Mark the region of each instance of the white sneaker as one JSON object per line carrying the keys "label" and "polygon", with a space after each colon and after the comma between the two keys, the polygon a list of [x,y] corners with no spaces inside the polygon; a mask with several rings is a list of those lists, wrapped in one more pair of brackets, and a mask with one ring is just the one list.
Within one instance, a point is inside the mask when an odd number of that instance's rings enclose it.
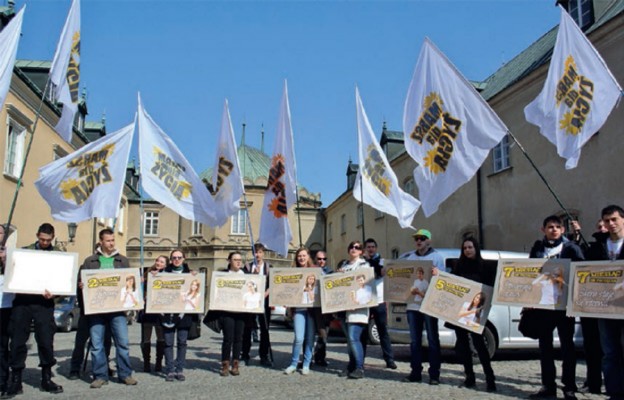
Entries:
{"label": "white sneaker", "polygon": [[289,375],[295,372],[297,368],[295,367],[297,366],[289,366],[284,370],[284,374]]}
{"label": "white sneaker", "polygon": [[310,368],[308,367],[303,367],[301,371],[301,374],[304,375],[309,375],[310,373]]}

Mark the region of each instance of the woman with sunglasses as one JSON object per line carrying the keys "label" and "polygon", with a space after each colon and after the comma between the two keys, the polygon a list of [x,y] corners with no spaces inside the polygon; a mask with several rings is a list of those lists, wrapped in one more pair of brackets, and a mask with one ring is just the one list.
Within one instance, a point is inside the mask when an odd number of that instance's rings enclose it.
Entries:
{"label": "woman with sunglasses", "polygon": [[[364,377],[364,372],[363,368],[364,362],[364,348],[363,341],[366,340],[367,326],[369,318],[369,312],[368,308],[359,308],[347,312],[342,324],[348,343],[349,363],[347,369],[340,373],[339,376],[346,376],[351,379],[360,379]],[[342,273],[370,267],[367,261],[362,258],[363,250],[362,242],[354,241],[348,245],[348,259],[341,263],[337,271]]]}
{"label": "woman with sunglasses", "polygon": [[[192,314],[163,314],[161,317],[161,323],[163,326],[163,333],[165,340],[165,347],[164,351],[166,368],[166,381],[171,382],[176,379],[180,381],[185,381],[185,377],[183,373],[185,362],[187,347],[187,339],[193,320],[196,316]],[[184,263],[185,257],[184,252],[179,249],[171,251],[170,258],[170,262],[164,270],[165,273],[175,273],[179,274],[192,272],[186,263]],[[177,355],[174,361],[173,353],[174,339],[177,339]]]}
{"label": "woman with sunglasses", "polygon": [[[294,339],[292,349],[291,363],[283,372],[288,375],[293,373],[297,370],[300,354],[303,347],[303,362],[301,374],[307,376],[310,372],[310,366],[312,358],[316,328],[314,308],[292,308],[294,328]],[[308,248],[302,247],[297,250],[295,254],[294,267],[299,268],[308,268],[315,267],[312,262]]]}
{"label": "woman with sunglasses", "polygon": [[[222,311],[223,339],[221,349],[221,368],[220,375],[224,377],[230,375],[237,376],[240,374],[239,367],[239,361],[242,348],[243,334],[246,322],[249,314],[245,313],[226,311]],[[235,251],[228,254],[228,263],[227,272],[234,274],[244,274],[242,253]]]}

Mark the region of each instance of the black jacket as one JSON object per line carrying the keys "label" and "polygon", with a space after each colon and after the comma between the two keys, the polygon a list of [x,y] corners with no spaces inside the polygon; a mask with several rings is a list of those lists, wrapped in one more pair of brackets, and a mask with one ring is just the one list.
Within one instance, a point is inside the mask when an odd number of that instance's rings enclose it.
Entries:
{"label": "black jacket", "polygon": [[[584,254],[580,248],[577,244],[563,237],[563,246],[561,252],[557,258],[565,259],[569,259],[572,261],[581,261],[585,260]],[[530,258],[545,258],[546,252],[547,243],[546,239],[535,241],[530,253]]]}
{"label": "black jacket", "polygon": [[[608,260],[610,259],[608,253],[607,244],[607,240],[609,237],[609,233],[597,233],[593,235],[596,240],[590,243],[590,246],[587,252],[587,259],[595,261]],[[624,259],[624,246],[623,246],[617,258],[619,260]]]}

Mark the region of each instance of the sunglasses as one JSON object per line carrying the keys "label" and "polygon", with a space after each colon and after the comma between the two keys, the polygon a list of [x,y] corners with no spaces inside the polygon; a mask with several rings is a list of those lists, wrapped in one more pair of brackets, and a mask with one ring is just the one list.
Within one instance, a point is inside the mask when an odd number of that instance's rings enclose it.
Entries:
{"label": "sunglasses", "polygon": [[428,238],[423,236],[417,236],[419,237],[415,237],[415,241],[424,241],[428,240]]}
{"label": "sunglasses", "polygon": [[349,247],[349,250],[354,249],[358,250],[362,250],[362,247],[358,245],[354,245],[354,246]]}
{"label": "sunglasses", "polygon": [[181,260],[184,258],[181,256],[172,256],[171,259],[174,260]]}
{"label": "sunglasses", "polygon": [[326,261],[327,259],[328,258],[324,258],[318,257],[317,260],[320,261]]}

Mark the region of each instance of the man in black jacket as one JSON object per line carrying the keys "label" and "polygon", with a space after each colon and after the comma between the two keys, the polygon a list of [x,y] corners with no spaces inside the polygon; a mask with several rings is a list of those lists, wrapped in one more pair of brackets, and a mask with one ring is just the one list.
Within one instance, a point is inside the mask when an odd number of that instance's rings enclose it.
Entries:
{"label": "man in black jacket", "polygon": [[[575,393],[577,389],[575,381],[576,377],[576,360],[575,349],[573,340],[575,324],[574,318],[567,317],[565,310],[538,310],[545,314],[540,320],[551,322],[542,325],[539,340],[542,389],[528,397],[534,399],[556,398],[556,370],[554,361],[553,334],[554,328],[557,328],[563,361],[562,366],[562,379],[564,396],[565,400],[576,399]],[[578,245],[564,237],[565,229],[560,218],[554,214],[544,219],[542,229],[544,238],[535,242],[530,253],[530,258],[554,258],[569,259],[573,261],[580,261],[585,259]]]}
{"label": "man in black jacket", "polygon": [[[621,340],[624,334],[624,319],[601,319],[598,322],[601,346],[603,351],[602,366],[606,390],[611,399],[624,400],[624,353]],[[604,208],[600,214],[607,229],[607,233],[595,235],[596,241],[591,244],[588,253],[588,260],[624,260],[624,209],[616,205],[611,205]]]}

